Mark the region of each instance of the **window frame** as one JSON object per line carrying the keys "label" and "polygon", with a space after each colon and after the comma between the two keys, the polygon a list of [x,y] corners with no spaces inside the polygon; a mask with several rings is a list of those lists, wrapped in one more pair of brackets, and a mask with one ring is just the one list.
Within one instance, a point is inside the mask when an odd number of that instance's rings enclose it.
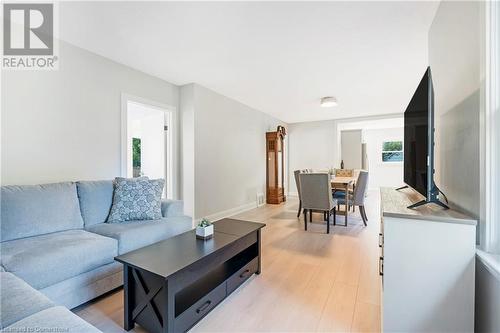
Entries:
{"label": "window frame", "polygon": [[500,95],[500,34],[498,30],[500,29],[500,3],[493,1],[485,3],[486,9],[486,20],[485,71],[485,93],[484,98],[485,102],[481,125],[482,137],[482,141],[483,164],[481,168],[485,174],[481,181],[483,188],[481,222],[479,230],[480,236],[479,248],[485,252],[498,255],[500,252],[500,209],[497,204],[500,200],[500,177],[499,173],[500,167],[500,152],[497,150],[500,145]]}
{"label": "window frame", "polygon": [[[404,144],[403,139],[385,139],[381,141],[380,154],[380,160],[382,164],[400,164],[404,162]],[[384,161],[383,156],[384,153],[390,153],[392,152],[397,153],[401,153],[403,158],[399,161]],[[401,150],[394,151],[384,150],[384,144],[387,142],[401,142]]]}

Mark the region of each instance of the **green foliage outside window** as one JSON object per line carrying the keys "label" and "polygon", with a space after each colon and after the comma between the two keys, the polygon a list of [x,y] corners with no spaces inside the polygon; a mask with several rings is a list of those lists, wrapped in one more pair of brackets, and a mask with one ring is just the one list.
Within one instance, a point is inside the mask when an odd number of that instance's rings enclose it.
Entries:
{"label": "green foliage outside window", "polygon": [[403,145],[402,141],[385,141],[384,143],[383,141],[382,154],[382,161],[385,162],[402,162],[403,160]]}
{"label": "green foliage outside window", "polygon": [[133,163],[133,167],[136,168],[140,168],[141,166],[141,139],[139,138],[133,138],[132,141],[132,149]]}
{"label": "green foliage outside window", "polygon": [[382,150],[385,151],[402,151],[402,141],[385,141],[387,142],[383,142],[383,146]]}

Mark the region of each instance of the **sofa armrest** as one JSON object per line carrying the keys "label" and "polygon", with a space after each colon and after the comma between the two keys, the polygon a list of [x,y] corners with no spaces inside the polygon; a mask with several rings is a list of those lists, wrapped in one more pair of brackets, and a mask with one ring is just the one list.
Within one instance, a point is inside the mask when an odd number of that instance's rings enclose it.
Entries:
{"label": "sofa armrest", "polygon": [[181,200],[175,200],[165,199],[161,201],[161,206],[162,216],[164,217],[183,216],[183,201]]}

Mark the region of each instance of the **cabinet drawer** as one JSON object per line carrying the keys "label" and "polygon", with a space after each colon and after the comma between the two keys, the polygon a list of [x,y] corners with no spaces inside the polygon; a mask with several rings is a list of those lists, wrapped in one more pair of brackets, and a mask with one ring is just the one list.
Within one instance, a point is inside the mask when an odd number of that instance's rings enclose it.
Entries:
{"label": "cabinet drawer", "polygon": [[215,307],[219,303],[226,297],[226,283],[224,282],[183,312],[176,318],[174,324],[175,328],[175,332],[185,332],[195,324]]}
{"label": "cabinet drawer", "polygon": [[258,258],[256,257],[240,269],[230,277],[227,281],[227,294],[229,294],[236,289],[253,274],[257,271],[258,267]]}

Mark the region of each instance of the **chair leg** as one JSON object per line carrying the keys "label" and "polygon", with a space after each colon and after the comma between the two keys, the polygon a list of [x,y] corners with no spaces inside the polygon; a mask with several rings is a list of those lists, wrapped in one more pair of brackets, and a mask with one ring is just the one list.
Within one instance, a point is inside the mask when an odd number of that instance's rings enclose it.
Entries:
{"label": "chair leg", "polygon": [[299,207],[297,215],[297,218],[299,218],[301,213],[302,208],[302,204],[300,199],[299,202]]}
{"label": "chair leg", "polygon": [[304,215],[304,225],[306,232],[307,230],[307,211],[305,208],[303,213]]}
{"label": "chair leg", "polygon": [[330,215],[330,211],[326,212],[325,211],[325,215],[327,216],[326,222],[327,226],[327,234],[331,233],[330,232],[330,224],[329,219]]}
{"label": "chair leg", "polygon": [[335,227],[336,223],[336,209],[334,206],[333,210],[333,214],[334,220],[333,219],[334,222],[333,224]]}
{"label": "chair leg", "polygon": [[367,219],[365,210],[364,206],[359,206],[360,212],[360,214],[362,218],[364,225],[367,226]]}
{"label": "chair leg", "polygon": [[363,206],[362,205],[363,209],[363,214],[366,221],[368,221],[368,220],[365,207]]}
{"label": "chair leg", "polygon": [[311,210],[309,210],[310,214],[310,221],[312,224],[312,215],[313,211]]}

